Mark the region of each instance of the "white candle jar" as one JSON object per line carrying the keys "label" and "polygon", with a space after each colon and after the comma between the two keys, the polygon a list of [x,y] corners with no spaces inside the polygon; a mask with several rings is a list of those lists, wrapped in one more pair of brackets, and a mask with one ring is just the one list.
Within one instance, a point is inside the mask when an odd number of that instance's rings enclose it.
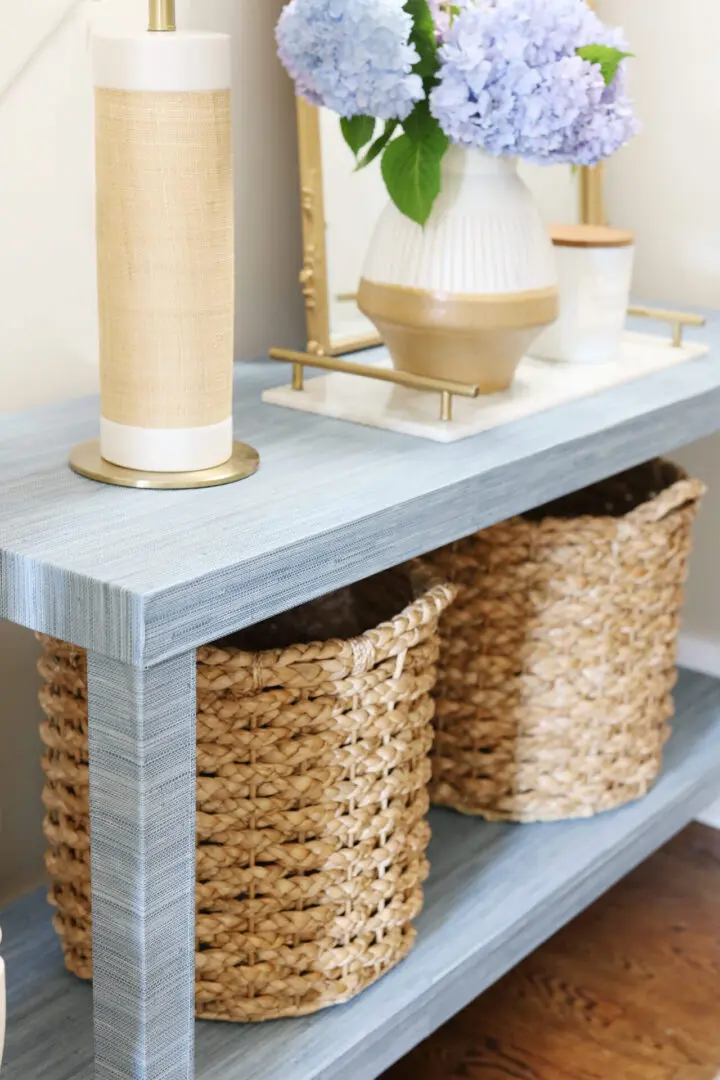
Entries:
{"label": "white candle jar", "polygon": [[532,355],[538,358],[581,364],[598,364],[614,362],[618,357],[628,309],[634,261],[634,235],[628,231],[598,226],[558,226],[551,230],[558,268],[560,296],[560,316],[556,323],[543,332],[532,347]]}

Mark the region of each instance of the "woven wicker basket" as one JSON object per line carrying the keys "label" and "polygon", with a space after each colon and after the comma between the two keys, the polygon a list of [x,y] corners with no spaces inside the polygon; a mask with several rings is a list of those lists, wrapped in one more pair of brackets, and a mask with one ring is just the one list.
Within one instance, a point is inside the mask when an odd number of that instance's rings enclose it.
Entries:
{"label": "woven wicker basket", "polygon": [[647,794],[658,774],[673,708],[676,642],[692,525],[704,487],[673,465],[655,460],[529,514],[505,522],[432,554],[429,563],[459,587],[458,599],[441,623],[442,647],[437,690],[437,727],[431,793],[432,802],[489,819],[527,822],[589,817]]}
{"label": "woven wicker basket", "polygon": [[[449,585],[432,583],[425,569],[413,568],[411,574],[395,572],[372,579],[198,652],[197,906],[196,1011],[201,1018],[250,1021],[305,1014],[350,999],[398,963],[410,951],[426,873],[427,811],[438,620],[455,594]],[[38,667],[46,682],[39,696],[48,721],[43,725],[47,855],[55,917],[68,968],[84,979],[92,975],[90,899],[86,658],[80,649],[43,637],[45,652]],[[304,644],[330,632],[336,639]]]}

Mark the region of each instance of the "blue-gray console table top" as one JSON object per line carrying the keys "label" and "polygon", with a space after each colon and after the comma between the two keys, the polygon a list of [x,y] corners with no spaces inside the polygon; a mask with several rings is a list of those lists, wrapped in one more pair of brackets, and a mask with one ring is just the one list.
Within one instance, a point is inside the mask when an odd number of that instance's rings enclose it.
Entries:
{"label": "blue-gray console table top", "polygon": [[[720,415],[720,347],[712,355],[448,446],[260,404],[262,389],[287,380],[287,367],[268,361],[237,365],[235,435],[260,449],[261,472],[240,484],[202,491],[152,492],[109,488],[73,475],[65,465],[70,447],[98,435],[98,402],[92,398],[0,418],[0,616],[132,664],[151,665],[390,566],[716,430]],[[688,336],[720,346],[720,315],[711,315],[706,329]]]}

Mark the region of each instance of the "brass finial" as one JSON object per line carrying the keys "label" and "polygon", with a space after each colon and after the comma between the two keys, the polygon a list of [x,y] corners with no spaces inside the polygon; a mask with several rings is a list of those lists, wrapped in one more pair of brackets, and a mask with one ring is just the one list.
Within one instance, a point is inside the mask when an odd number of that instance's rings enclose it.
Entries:
{"label": "brass finial", "polygon": [[176,21],[175,0],[150,0],[149,5],[149,30],[152,32],[170,32],[176,30]]}

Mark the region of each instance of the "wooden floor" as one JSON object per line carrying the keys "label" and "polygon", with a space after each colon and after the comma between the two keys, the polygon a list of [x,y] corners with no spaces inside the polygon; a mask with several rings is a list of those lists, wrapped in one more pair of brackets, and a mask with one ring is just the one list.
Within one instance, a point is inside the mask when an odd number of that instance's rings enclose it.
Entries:
{"label": "wooden floor", "polygon": [[713,1080],[720,1079],[720,831],[694,824],[454,1019],[385,1074],[384,1080]]}

